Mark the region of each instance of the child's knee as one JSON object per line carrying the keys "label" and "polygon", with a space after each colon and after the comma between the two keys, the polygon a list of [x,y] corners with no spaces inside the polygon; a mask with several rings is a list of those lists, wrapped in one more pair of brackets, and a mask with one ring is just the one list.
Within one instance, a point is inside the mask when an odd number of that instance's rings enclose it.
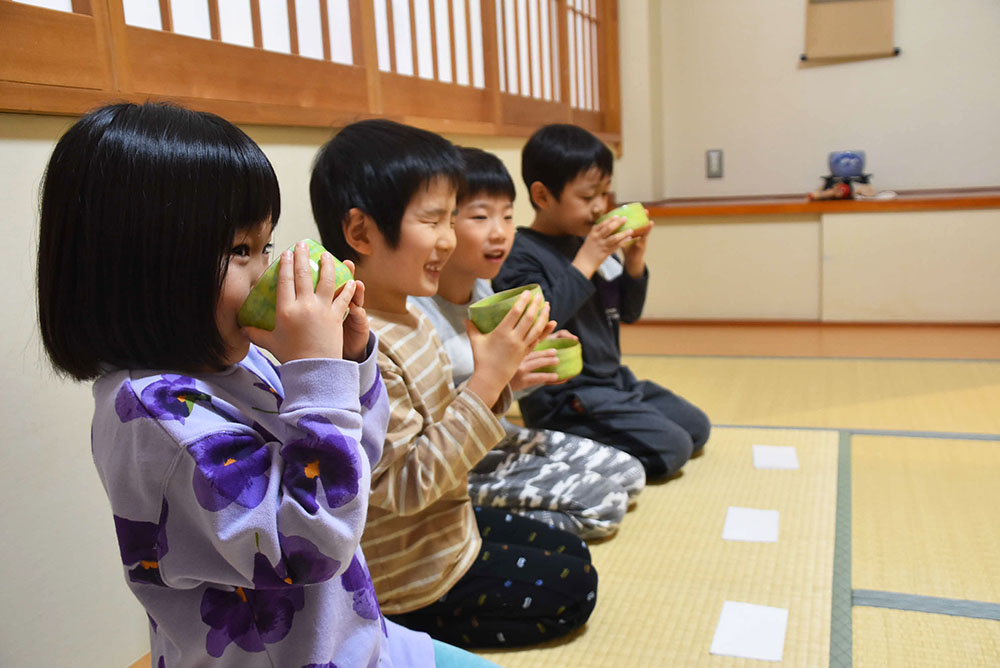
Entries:
{"label": "child's knee", "polygon": [[696,453],[702,450],[709,439],[711,428],[711,423],[707,415],[698,408],[695,422],[691,431],[691,435],[693,446],[693,451]]}

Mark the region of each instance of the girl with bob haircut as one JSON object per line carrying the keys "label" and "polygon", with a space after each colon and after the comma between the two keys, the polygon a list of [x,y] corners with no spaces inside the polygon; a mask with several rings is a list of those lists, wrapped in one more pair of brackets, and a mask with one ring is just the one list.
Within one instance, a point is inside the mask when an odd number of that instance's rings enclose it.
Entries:
{"label": "girl with bob haircut", "polygon": [[[238,327],[237,310],[269,262],[270,237],[280,211],[279,185],[268,159],[246,134],[218,116],[160,104],[117,104],[84,115],[59,141],[49,162],[43,185],[38,263],[38,306],[43,343],[56,369],[78,380],[94,379],[93,458],[110,501],[126,582],[149,616],[153,666],[411,666],[464,665],[461,652],[384,620],[359,543],[365,523],[372,466],[380,459],[389,407],[376,362],[377,342],[365,316],[363,283],[351,280],[335,295],[333,257],[323,255],[315,289],[304,243],[280,256],[275,331]],[[281,366],[274,366],[257,346],[266,347]]]}

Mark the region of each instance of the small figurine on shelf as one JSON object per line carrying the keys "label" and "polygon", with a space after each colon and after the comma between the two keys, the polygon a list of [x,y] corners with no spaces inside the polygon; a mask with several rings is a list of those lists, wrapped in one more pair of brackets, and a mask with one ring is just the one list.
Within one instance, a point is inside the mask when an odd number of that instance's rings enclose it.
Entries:
{"label": "small figurine on shelf", "polygon": [[831,174],[824,177],[824,184],[821,190],[811,192],[808,196],[810,200],[845,199],[852,199],[857,196],[864,197],[873,197],[877,194],[875,190],[870,184],[870,174],[864,174],[865,155],[864,151],[836,151],[829,154],[829,165]]}

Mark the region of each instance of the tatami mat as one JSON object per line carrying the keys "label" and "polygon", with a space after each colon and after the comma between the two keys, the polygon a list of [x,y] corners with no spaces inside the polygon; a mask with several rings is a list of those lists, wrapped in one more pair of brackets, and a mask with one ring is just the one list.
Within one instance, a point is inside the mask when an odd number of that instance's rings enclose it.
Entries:
{"label": "tatami mat", "polygon": [[[585,629],[570,641],[528,650],[483,653],[505,668],[576,668],[620,666],[757,666],[760,662],[708,654],[723,601],[732,600],[789,609],[783,666],[819,666],[828,664],[838,435],[834,432],[721,428],[714,431],[706,454],[688,463],[679,479],[646,488],[616,537],[591,547],[600,578],[597,609]],[[722,541],[721,534],[728,506],[780,510],[780,536],[777,544]],[[793,471],[757,470],[752,465],[752,444],[796,445],[801,469]]]}
{"label": "tatami mat", "polygon": [[895,430],[1000,434],[1000,363],[927,361],[689,357],[627,356],[624,361],[646,378],[652,378],[704,409],[716,424]]}
{"label": "tatami mat", "polygon": [[854,436],[852,446],[853,492],[853,588],[1000,603],[1000,442],[865,436]]}
{"label": "tatami mat", "polygon": [[1000,622],[917,612],[861,607],[854,607],[853,612],[854,642],[854,668],[994,668],[1000,665]]}

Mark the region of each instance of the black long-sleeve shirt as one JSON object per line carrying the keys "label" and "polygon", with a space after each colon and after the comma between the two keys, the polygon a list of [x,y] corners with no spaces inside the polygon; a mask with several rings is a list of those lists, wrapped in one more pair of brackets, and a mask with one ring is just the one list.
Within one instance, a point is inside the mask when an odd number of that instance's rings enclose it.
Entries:
{"label": "black long-sleeve shirt", "polygon": [[551,307],[551,318],[557,321],[559,329],[567,329],[580,339],[583,355],[583,372],[565,385],[543,386],[540,391],[558,393],[580,385],[606,383],[617,376],[620,365],[619,322],[632,323],[640,317],[645,299],[649,273],[645,269],[641,278],[632,278],[623,270],[620,275],[609,281],[596,272],[589,280],[571,264],[584,240],[574,236],[549,236],[524,227],[518,229],[510,254],[492,284],[496,291],[538,282]]}

